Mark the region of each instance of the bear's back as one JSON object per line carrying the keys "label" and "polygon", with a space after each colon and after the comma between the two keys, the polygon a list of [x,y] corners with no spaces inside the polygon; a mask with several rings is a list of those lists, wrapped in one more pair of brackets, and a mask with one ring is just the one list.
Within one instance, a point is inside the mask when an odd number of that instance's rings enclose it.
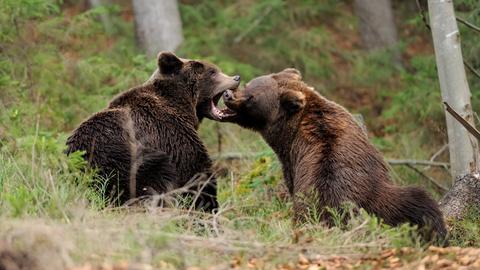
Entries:
{"label": "bear's back", "polygon": [[[67,155],[77,151],[85,151],[83,157],[87,160],[90,166],[99,170],[99,175],[103,178],[113,178],[108,183],[107,190],[126,190],[131,163],[130,139],[127,130],[124,128],[126,119],[126,114],[124,110],[120,109],[108,109],[95,114],[83,122],[72,134],[67,140]],[[125,202],[128,198],[128,194],[119,194],[121,200]]]}
{"label": "bear's back", "polygon": [[195,114],[190,114],[180,107],[176,107],[162,97],[154,93],[147,85],[130,90],[118,96],[110,103],[109,108],[119,108],[128,110],[128,116],[132,122],[135,139],[141,147],[155,150],[167,153],[170,157],[177,170],[179,182],[181,185],[192,178],[196,173],[203,172],[209,172],[211,166],[211,162],[206,149],[199,137],[195,127],[196,119]]}

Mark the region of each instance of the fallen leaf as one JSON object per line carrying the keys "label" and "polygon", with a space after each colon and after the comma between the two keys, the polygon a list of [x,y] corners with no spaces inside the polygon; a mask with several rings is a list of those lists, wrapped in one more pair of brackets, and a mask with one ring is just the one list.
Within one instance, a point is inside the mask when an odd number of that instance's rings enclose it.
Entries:
{"label": "fallen leaf", "polygon": [[426,270],[425,264],[421,263],[416,269],[417,270]]}
{"label": "fallen leaf", "polygon": [[381,258],[384,259],[385,259],[392,256],[396,253],[396,250],[394,249],[389,249],[391,250],[386,250],[381,253]]}
{"label": "fallen leaf", "polygon": [[437,266],[442,268],[451,266],[452,265],[452,261],[445,259],[441,259],[437,261]]}
{"label": "fallen leaf", "polygon": [[433,252],[440,254],[447,254],[448,252],[448,250],[444,248],[434,246],[430,246],[429,248],[428,246],[428,251]]}
{"label": "fallen leaf", "polygon": [[309,264],[309,262],[308,258],[306,258],[303,254],[299,254],[298,258],[299,264]]}
{"label": "fallen leaf", "polygon": [[460,264],[465,266],[471,264],[473,261],[474,263],[474,258],[471,257],[467,255],[465,255],[461,257],[458,260],[458,261]]}

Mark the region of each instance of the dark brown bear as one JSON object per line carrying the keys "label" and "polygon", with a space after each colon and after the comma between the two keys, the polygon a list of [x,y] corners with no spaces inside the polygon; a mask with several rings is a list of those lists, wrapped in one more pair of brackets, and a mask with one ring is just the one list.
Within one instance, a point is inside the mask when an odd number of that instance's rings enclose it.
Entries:
{"label": "dark brown bear", "polygon": [[[446,233],[445,225],[437,204],[424,190],[416,187],[399,187],[390,182],[388,169],[381,155],[369,141],[365,134],[349,112],[341,106],[323,97],[302,81],[299,71],[292,69],[287,69],[279,73],[259,77],[249,82],[243,90],[235,92],[226,91],[223,98],[227,107],[224,111],[223,121],[233,122],[259,132],[276,153],[282,164],[285,181],[290,193],[294,199],[295,220],[303,219],[310,209],[322,209],[319,216],[330,225],[332,221],[325,207],[338,209],[343,202],[351,202],[380,217],[388,224],[393,225],[409,222],[425,228],[430,236],[433,228],[433,233],[443,239]],[[314,205],[309,204],[313,199]]]}
{"label": "dark brown bear", "polygon": [[106,189],[107,195],[117,203],[124,203],[130,198],[146,195],[159,194],[183,186],[195,176],[199,174],[206,174],[210,178],[210,184],[204,187],[202,195],[196,201],[196,207],[209,210],[217,208],[215,179],[211,175],[211,161],[206,150],[197,133],[197,127],[203,117],[218,120],[221,116],[216,104],[225,90],[238,88],[240,76],[231,77],[224,74],[214,65],[200,61],[181,59],[171,53],[163,52],[158,55],[158,69],[146,83],[122,93],[113,99],[105,110],[95,114],[81,124],[67,140],[68,154],[80,150],[87,152],[84,156],[91,166],[98,168],[101,176],[109,179]]}

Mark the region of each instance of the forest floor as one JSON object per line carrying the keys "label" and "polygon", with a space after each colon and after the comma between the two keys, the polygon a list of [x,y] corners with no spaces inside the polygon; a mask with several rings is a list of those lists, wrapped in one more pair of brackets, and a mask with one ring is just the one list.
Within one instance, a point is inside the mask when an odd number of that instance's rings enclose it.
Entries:
{"label": "forest floor", "polygon": [[[191,270],[250,269],[307,270],[322,269],[480,269],[480,248],[466,247],[440,247],[410,242],[414,237],[414,232],[407,227],[393,228],[384,227],[368,216],[353,218],[345,228],[323,228],[314,223],[293,231],[287,219],[267,221],[260,214],[247,216],[229,216],[224,212],[240,210],[234,208],[224,207],[217,216],[177,209],[113,209],[99,213],[81,213],[67,223],[45,219],[6,220],[0,227],[0,270],[32,270],[55,269],[80,270],[129,270],[178,269]],[[270,213],[266,218],[271,218],[281,213]],[[254,222],[241,223],[247,219]]]}
{"label": "forest floor", "polygon": [[[282,270],[317,270],[324,269],[328,270],[333,269],[415,269],[419,270],[428,269],[436,270],[445,269],[480,269],[480,248],[467,248],[451,247],[443,248],[430,246],[427,251],[419,252],[411,248],[391,249],[387,249],[377,254],[341,256],[331,255],[314,255],[306,256],[300,253],[297,259],[287,263],[274,266],[275,269]],[[270,267],[266,268],[267,263],[260,257],[253,257],[244,261],[233,257],[229,264],[220,265],[203,268],[191,266],[184,269],[191,270],[209,269],[213,270],[228,269],[274,269]],[[73,268],[70,270],[132,270],[137,269],[139,270],[156,269],[151,266],[145,265],[130,265],[126,262],[115,265],[109,265],[93,266],[89,264],[82,266]]]}
{"label": "forest floor", "polygon": [[[407,247],[383,249],[377,252],[363,254],[359,253],[338,255],[334,254],[317,254],[313,253],[305,254],[305,251],[295,256],[290,253],[290,259],[281,263],[274,264],[270,256],[232,256],[230,260],[222,263],[205,266],[188,265],[180,268],[168,261],[158,261],[153,265],[141,263],[130,263],[124,259],[113,264],[105,263],[98,264],[88,263],[66,268],[70,270],[144,270],[163,269],[208,270],[235,269],[269,269],[288,270],[353,269],[415,269],[419,270],[428,269],[436,270],[445,269],[480,269],[480,248],[440,247],[430,246],[424,250]],[[0,270],[16,270],[55,269],[44,265],[38,268],[36,260],[27,252],[21,252],[0,248]],[[65,255],[60,251],[51,255],[61,257]],[[289,249],[285,245],[282,249]],[[52,258],[53,262],[59,258]]]}

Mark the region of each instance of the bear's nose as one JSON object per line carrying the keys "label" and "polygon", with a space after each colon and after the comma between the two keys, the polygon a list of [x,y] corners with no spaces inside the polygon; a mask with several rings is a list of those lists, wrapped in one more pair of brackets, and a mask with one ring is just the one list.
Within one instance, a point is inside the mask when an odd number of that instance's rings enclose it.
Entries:
{"label": "bear's nose", "polygon": [[233,92],[230,90],[226,90],[223,94],[223,96],[224,100],[229,101],[233,99]]}
{"label": "bear's nose", "polygon": [[241,78],[240,75],[235,75],[233,78],[233,80],[238,81],[240,81]]}

